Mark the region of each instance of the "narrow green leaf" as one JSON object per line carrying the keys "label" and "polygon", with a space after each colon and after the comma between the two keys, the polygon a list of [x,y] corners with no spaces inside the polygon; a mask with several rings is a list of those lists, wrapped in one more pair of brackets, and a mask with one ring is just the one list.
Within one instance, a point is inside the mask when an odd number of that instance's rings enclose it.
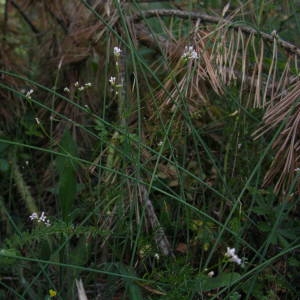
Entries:
{"label": "narrow green leaf", "polygon": [[76,177],[76,172],[77,164],[75,160],[71,158],[77,156],[77,147],[70,133],[66,130],[60,144],[62,150],[61,152],[65,154],[70,155],[70,158],[61,156],[56,158],[56,165],[58,172],[59,177],[58,188],[58,194],[59,204],[62,216],[65,221],[69,219],[71,212],[73,208],[76,195],[77,186]]}

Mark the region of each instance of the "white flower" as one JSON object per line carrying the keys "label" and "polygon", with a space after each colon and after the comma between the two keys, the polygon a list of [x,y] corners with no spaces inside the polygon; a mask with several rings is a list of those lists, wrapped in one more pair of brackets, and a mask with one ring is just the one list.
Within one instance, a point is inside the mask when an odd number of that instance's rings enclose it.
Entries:
{"label": "white flower", "polygon": [[237,255],[233,255],[229,260],[231,262],[238,263],[236,264],[241,265],[242,261]]}
{"label": "white flower", "polygon": [[31,99],[31,94],[34,92],[33,89],[31,89],[26,93],[25,97],[29,99]]}
{"label": "white flower", "polygon": [[76,87],[80,86],[79,85],[79,82],[77,80],[74,85]]}
{"label": "white flower", "polygon": [[36,212],[33,213],[28,217],[32,220],[38,219],[38,216]]}
{"label": "white flower", "polygon": [[210,271],[207,275],[209,277],[213,277],[215,275],[214,271]]}
{"label": "white flower", "polygon": [[235,254],[236,249],[234,248],[227,247],[227,252],[225,254],[226,257],[228,257],[230,262],[233,262],[239,264],[237,265],[241,265],[242,264],[242,260],[238,257],[239,256]]}
{"label": "white flower", "polygon": [[78,88],[79,91],[83,91],[85,88],[86,87],[82,86]]}
{"label": "white flower", "polygon": [[190,59],[197,59],[198,57],[198,56],[197,52],[193,50],[190,54]]}
{"label": "white flower", "polygon": [[182,58],[186,60],[198,59],[198,54],[195,50],[193,46],[186,46],[185,49],[184,54],[183,52]]}
{"label": "white flower", "polygon": [[93,85],[89,82],[84,84],[86,88],[87,87],[91,87]]}
{"label": "white flower", "polygon": [[225,254],[226,257],[231,257],[235,255],[235,248],[231,248],[227,247],[227,252]]}
{"label": "white flower", "polygon": [[37,220],[38,223],[44,223],[47,227],[51,226],[51,224],[49,220],[45,214],[45,212],[43,211],[40,216],[40,218],[36,212],[32,213],[33,214],[29,216],[29,217],[31,221]]}
{"label": "white flower", "polygon": [[38,117],[36,117],[35,120],[38,126],[39,124],[40,126],[40,121]]}
{"label": "white flower", "polygon": [[113,52],[113,53],[115,57],[119,57],[122,51],[121,50],[119,47],[114,47]]}
{"label": "white flower", "polygon": [[46,217],[44,211],[43,211],[38,221],[39,222],[45,222],[46,221]]}
{"label": "white flower", "polygon": [[160,259],[160,257],[158,253],[155,253],[154,256],[155,259],[158,260]]}
{"label": "white flower", "polygon": [[111,85],[115,85],[116,81],[116,77],[112,77],[112,75],[109,80],[109,82]]}
{"label": "white flower", "polygon": [[65,87],[64,90],[64,92],[69,93],[70,91],[68,87]]}

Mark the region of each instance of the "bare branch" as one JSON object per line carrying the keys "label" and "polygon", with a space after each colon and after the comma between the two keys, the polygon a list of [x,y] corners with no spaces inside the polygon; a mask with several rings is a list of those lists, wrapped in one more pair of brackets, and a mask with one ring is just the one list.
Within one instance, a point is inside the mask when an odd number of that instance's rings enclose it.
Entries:
{"label": "bare branch", "polygon": [[212,16],[206,14],[195,12],[178,10],[174,9],[154,9],[152,10],[142,11],[134,15],[134,16],[129,19],[134,22],[137,22],[145,18],[159,17],[168,16],[173,16],[186,19],[196,20],[200,20],[200,22],[205,23],[222,24],[237,30],[241,30],[242,32],[250,35],[251,34],[257,35],[266,41],[270,42],[274,42],[274,39],[276,39],[278,44],[289,52],[296,54],[300,57],[300,49],[293,44],[286,41],[278,37],[276,33],[272,34],[268,34],[260,31],[251,27],[240,24],[236,22],[234,23],[226,19],[220,17]]}

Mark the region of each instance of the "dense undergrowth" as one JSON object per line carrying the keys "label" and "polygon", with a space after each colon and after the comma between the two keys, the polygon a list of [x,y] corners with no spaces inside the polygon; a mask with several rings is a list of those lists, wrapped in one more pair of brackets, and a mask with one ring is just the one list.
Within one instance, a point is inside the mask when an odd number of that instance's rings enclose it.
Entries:
{"label": "dense undergrowth", "polygon": [[300,252],[299,183],[300,154],[298,122],[299,117],[298,40],[300,3],[296,1],[234,1],[228,6],[226,1],[49,1],[1,1],[0,98],[0,215],[0,299],[77,299],[125,299],[296,299],[300,294]]}

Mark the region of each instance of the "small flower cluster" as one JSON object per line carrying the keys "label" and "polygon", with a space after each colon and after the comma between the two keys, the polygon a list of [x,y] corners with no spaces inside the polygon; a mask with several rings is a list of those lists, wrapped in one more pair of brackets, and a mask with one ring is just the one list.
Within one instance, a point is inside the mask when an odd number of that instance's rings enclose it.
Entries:
{"label": "small flower cluster", "polygon": [[122,50],[118,47],[114,47],[113,52],[113,53],[115,57],[119,57],[121,54]]}
{"label": "small flower cluster", "polygon": [[[80,86],[78,81],[77,80],[74,84],[74,87],[78,89],[78,91],[82,91],[86,89],[87,88],[89,88],[93,85],[90,82],[86,83],[85,84]],[[70,91],[71,90],[67,87],[65,87],[64,90],[64,92],[69,93]]]}
{"label": "small flower cluster", "polygon": [[116,77],[111,76],[109,80],[109,82],[113,87],[116,83]]}
{"label": "small flower cluster", "polygon": [[158,261],[160,260],[160,255],[157,253],[154,254],[154,259]]}
{"label": "small flower cluster", "polygon": [[237,257],[239,256],[235,254],[235,248],[231,248],[227,247],[227,252],[225,254],[226,257],[228,257],[230,262],[233,262],[239,265],[243,264],[242,263],[242,262],[241,258]]}
{"label": "small flower cluster", "polygon": [[184,54],[183,52],[182,58],[185,60],[192,60],[197,59],[199,58],[198,54],[194,48],[193,46],[186,46],[185,49]]}
{"label": "small flower cluster", "polygon": [[43,211],[40,216],[40,218],[36,212],[32,213],[29,217],[31,221],[37,220],[38,223],[44,223],[47,227],[51,226],[51,224],[49,220],[46,216],[44,212],[45,211]]}

